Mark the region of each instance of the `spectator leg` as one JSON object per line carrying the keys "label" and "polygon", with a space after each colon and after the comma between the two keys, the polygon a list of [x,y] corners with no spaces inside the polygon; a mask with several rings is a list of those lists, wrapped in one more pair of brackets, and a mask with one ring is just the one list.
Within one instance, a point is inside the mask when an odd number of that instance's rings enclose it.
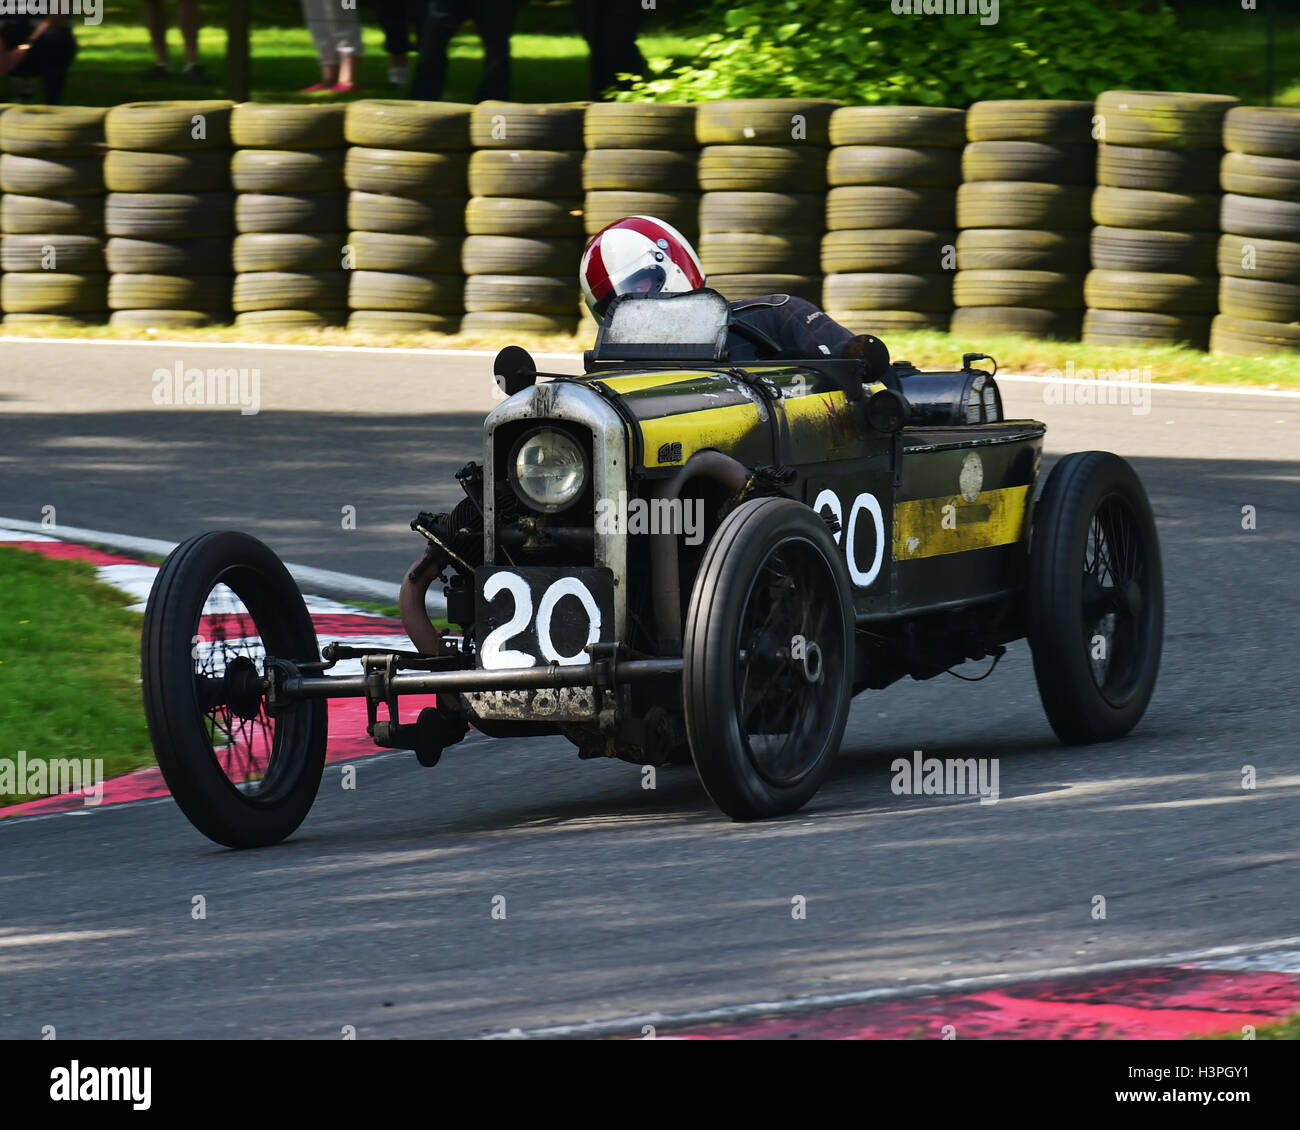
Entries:
{"label": "spectator leg", "polygon": [[442,98],[445,88],[447,69],[447,48],[466,16],[465,5],[457,0],[428,0],[420,26],[419,43],[419,56],[412,83],[411,94],[412,99],[437,101]]}
{"label": "spectator leg", "polygon": [[510,91],[510,72],[511,64],[510,41],[519,5],[518,0],[483,0],[475,6],[475,23],[484,47],[484,71],[476,96],[476,101],[497,100],[508,100]]}
{"label": "spectator leg", "polygon": [[166,24],[163,0],[143,0],[144,17],[156,63],[161,66],[169,69],[170,63],[166,41]]}
{"label": "spectator leg", "polygon": [[178,0],[178,24],[182,34],[187,65],[197,65],[199,60],[198,45],[198,36],[201,16],[199,0]]}

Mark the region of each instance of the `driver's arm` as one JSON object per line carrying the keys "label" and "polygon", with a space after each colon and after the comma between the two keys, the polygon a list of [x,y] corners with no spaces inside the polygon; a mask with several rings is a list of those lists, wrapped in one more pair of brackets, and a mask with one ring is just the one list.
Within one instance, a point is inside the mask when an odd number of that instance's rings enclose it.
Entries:
{"label": "driver's arm", "polygon": [[[782,353],[788,356],[807,359],[822,356],[831,357],[838,356],[843,348],[854,336],[852,332],[834,321],[813,303],[796,296],[777,294],[731,303],[733,322],[741,322],[759,331],[778,344]],[[745,357],[738,357],[734,349],[731,356],[736,360],[755,359],[759,354],[750,343]],[[733,334],[733,345],[737,335]]]}

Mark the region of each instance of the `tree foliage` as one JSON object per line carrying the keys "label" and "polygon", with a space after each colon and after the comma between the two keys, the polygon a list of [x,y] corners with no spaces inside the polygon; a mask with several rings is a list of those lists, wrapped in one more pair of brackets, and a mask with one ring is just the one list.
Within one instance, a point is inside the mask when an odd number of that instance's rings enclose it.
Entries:
{"label": "tree foliage", "polygon": [[1189,41],[1162,0],[1141,4],[1126,0],[999,0],[997,23],[981,24],[980,14],[927,14],[924,9],[944,9],[943,0],[749,0],[738,5],[716,4],[712,17],[723,30],[706,36],[700,53],[691,61],[652,60],[652,74],[619,95],[624,100],[695,101],[728,98],[828,97],[854,104],[918,104],[963,106],[983,98],[1090,99],[1107,88],[1186,89],[1194,79]]}

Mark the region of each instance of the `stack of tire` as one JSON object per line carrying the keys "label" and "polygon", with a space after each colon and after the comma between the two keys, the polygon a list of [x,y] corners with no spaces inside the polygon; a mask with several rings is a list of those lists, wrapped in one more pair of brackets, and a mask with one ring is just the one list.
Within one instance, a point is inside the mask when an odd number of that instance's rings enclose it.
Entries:
{"label": "stack of tire", "polygon": [[108,149],[104,164],[104,180],[109,192],[105,202],[106,260],[110,274],[108,297],[112,325],[138,327],[195,327],[228,322],[232,281],[230,251],[233,235],[233,196],[229,189],[231,103],[226,101],[162,102],[127,103],[110,109],[104,122]]}
{"label": "stack of tire", "polygon": [[947,328],[952,307],[951,257],[954,238],[955,195],[960,179],[961,149],[965,141],[965,111],[944,107],[840,107],[830,117],[829,136],[827,231],[820,244],[820,264],[825,273],[824,300],[829,316],[855,332],[885,336],[894,331]]}
{"label": "stack of tire", "polygon": [[[698,147],[695,137],[695,106],[660,103],[594,103],[586,109],[584,121],[585,153],[582,170],[584,235],[590,237],[609,224],[630,215],[649,215],[667,222],[694,241],[698,234],[699,194],[697,180]],[[583,239],[563,242],[562,267],[576,278]],[[594,333],[595,321],[580,300],[581,330]]]}
{"label": "stack of tire", "polygon": [[349,145],[344,178],[350,192],[347,212],[351,272],[348,329],[382,335],[431,332],[455,333],[464,309],[464,281],[459,264],[465,229],[470,106],[460,104],[376,99],[355,102],[348,107],[344,133]]}
{"label": "stack of tire", "polygon": [[281,105],[244,103],[233,109],[230,134],[235,148],[230,167],[231,184],[235,192],[234,282],[232,300],[236,326],[273,330],[315,329],[347,323],[348,277],[344,269],[346,234],[346,194],[344,188],[344,105]]}
{"label": "stack of tire", "polygon": [[467,240],[462,260],[465,277],[463,333],[492,334],[497,332],[574,334],[578,321],[577,258],[572,249],[583,233],[582,169],[585,103],[523,104],[490,101],[477,104],[469,121],[473,152],[469,166],[470,198],[466,212]]}
{"label": "stack of tire", "polygon": [[0,305],[6,326],[104,321],[108,288],[102,243],[104,192],[101,166],[104,134],[104,111],[97,109],[19,106],[7,109],[0,117],[0,229],[0,272]]}
{"label": "stack of tire", "polygon": [[1217,304],[1216,254],[1220,204],[1218,172],[1221,161],[1223,118],[1237,99],[1220,95],[1111,90],[1100,95],[1096,104],[1099,138],[1097,186],[1092,205],[1091,271],[1087,277],[1084,340],[1092,344],[1130,345],[1184,343],[1204,350]]}
{"label": "stack of tire", "polygon": [[702,191],[699,207],[699,251],[709,286],[733,301],[770,293],[789,293],[822,304],[822,280],[819,261],[820,240],[825,231],[826,179],[830,117],[839,104],[830,100],[775,99],[720,101],[700,104],[696,116],[696,139],[700,146],[697,180]]}
{"label": "stack of tire", "polygon": [[1212,352],[1251,355],[1300,349],[1300,109],[1237,107],[1230,110],[1224,120],[1225,153],[1221,169],[1222,202],[1217,264],[1220,276],[1219,313],[1211,325],[1210,344]]}
{"label": "stack of tire", "polygon": [[952,331],[976,337],[991,333],[1013,333],[1035,338],[1077,340],[1080,335],[1088,257],[1089,205],[1094,177],[1095,147],[1091,139],[1093,103],[1058,100],[999,100],[974,103],[967,112],[967,144],[962,157],[963,182],[957,197],[956,274],[953,281]]}

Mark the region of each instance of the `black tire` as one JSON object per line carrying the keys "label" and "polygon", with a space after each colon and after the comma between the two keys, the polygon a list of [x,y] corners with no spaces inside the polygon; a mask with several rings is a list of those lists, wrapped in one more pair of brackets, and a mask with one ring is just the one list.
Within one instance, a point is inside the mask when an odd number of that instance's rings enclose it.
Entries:
{"label": "black tire", "polygon": [[343,169],[346,151],[342,148],[322,150],[280,150],[246,149],[236,151],[229,163],[229,180],[232,187],[239,192],[280,193],[339,191],[345,188]]}
{"label": "black tire", "polygon": [[346,225],[347,193],[335,191],[286,194],[241,193],[236,196],[234,210],[234,228],[239,233],[323,233],[342,231]]}
{"label": "black tire", "polygon": [[[592,235],[622,218],[634,215],[645,215],[660,219],[676,228],[689,240],[693,240],[699,231],[701,196],[698,192],[600,191],[586,192],[584,201],[579,207],[583,233]],[[519,233],[520,234],[557,235],[568,233],[555,230]],[[765,194],[745,194],[752,196]]]}
{"label": "black tire", "polygon": [[354,310],[402,311],[415,313],[444,314],[458,313],[463,310],[464,279],[457,275],[422,274],[364,271],[352,271],[347,306]]}
{"label": "black tire", "polygon": [[909,309],[927,312],[941,312],[951,310],[953,303],[953,277],[952,273],[932,274],[884,273],[839,273],[826,276],[823,282],[823,293],[826,306],[838,309]]}
{"label": "black tire", "polygon": [[576,315],[569,316],[524,312],[481,311],[465,314],[460,322],[459,333],[472,336],[498,337],[504,333],[549,335],[553,334],[572,335],[577,329],[578,319]]}
{"label": "black tire", "polygon": [[503,236],[473,235],[465,238],[460,245],[460,268],[465,275],[518,273],[557,276],[577,269],[583,247],[581,239],[549,239]]}
{"label": "black tire", "polygon": [[348,321],[348,331],[353,332],[390,336],[401,334],[432,333],[455,334],[460,330],[461,315],[441,315],[402,311],[361,310],[351,312]]}
{"label": "black tire", "polygon": [[1030,229],[993,229],[968,229],[955,235],[955,261],[958,270],[1040,270],[1082,274],[1089,268],[1089,247],[1086,232],[1058,232]]}
{"label": "black tire", "polygon": [[1086,101],[1011,99],[976,102],[969,107],[966,118],[967,139],[972,142],[995,141],[1025,141],[1049,143],[1085,143],[1091,140],[1094,104]]}
{"label": "black tire", "polygon": [[259,311],[306,310],[340,310],[346,308],[348,297],[348,277],[340,268],[329,271],[299,272],[265,271],[236,274],[227,307],[240,314]]}
{"label": "black tire", "polygon": [[[956,233],[908,229],[886,229],[882,230],[844,230],[825,233],[820,246],[820,262],[823,273],[848,272],[881,272],[934,273],[952,266],[954,249],[959,246]],[[781,239],[786,237],[773,236],[764,238]],[[747,238],[741,234],[730,238]]]}
{"label": "black tire", "polygon": [[467,154],[455,152],[426,152],[389,148],[353,147],[347,150],[344,175],[347,188],[358,191],[416,197],[431,196],[464,199],[467,195],[467,173],[469,158]]}
{"label": "black tire", "polygon": [[948,330],[950,316],[949,312],[925,312],[909,310],[840,310],[828,306],[826,313],[833,320],[856,334],[869,333],[879,337],[884,337],[891,333],[898,333],[929,329]]}
{"label": "black tire", "polygon": [[956,226],[955,206],[956,194],[950,189],[858,186],[831,188],[825,195],[825,230],[949,228]]}
{"label": "black tire", "polygon": [[1050,724],[1062,742],[1072,745],[1119,739],[1139,722],[1154,690],[1162,647],[1164,596],[1158,533],[1146,492],[1130,463],[1108,452],[1092,451],[1065,455],[1052,470],[1034,511],[1027,592],[1028,635],[1039,692]]}
{"label": "black tire", "polygon": [[828,142],[828,126],[830,115],[840,104],[826,99],[738,99],[700,103],[696,113],[696,138],[700,145],[788,145],[793,141],[811,146],[826,146]]}
{"label": "black tire", "polygon": [[464,280],[464,309],[469,313],[495,312],[522,312],[551,315],[570,315],[578,299],[576,283],[572,276],[471,275]]}
{"label": "black tire", "polygon": [[10,154],[63,157],[97,156],[103,149],[105,109],[61,106],[24,106],[12,106],[0,118],[0,151]]}
{"label": "black tire", "polygon": [[110,192],[179,193],[221,192],[230,189],[231,152],[227,150],[211,150],[177,153],[153,153],[124,150],[112,150],[105,155],[103,162],[103,186]]}
{"label": "black tire", "polygon": [[981,181],[961,184],[956,192],[956,226],[961,229],[980,228],[1036,229],[1062,231],[1083,231],[1090,228],[1089,207],[1092,190],[1084,186],[1046,184],[1021,181]]}
{"label": "black tire", "polygon": [[[350,269],[407,273],[459,274],[461,270],[460,257],[462,242],[460,237],[429,237],[416,235],[358,231],[350,233],[346,242],[351,251]],[[338,246],[335,250],[335,263],[338,264]],[[570,266],[577,261],[575,256],[566,266]]]}
{"label": "black tire", "polygon": [[1272,322],[1219,315],[1215,317],[1211,326],[1209,348],[1212,353],[1248,356],[1264,356],[1283,352],[1300,351],[1300,325]]}
{"label": "black tire", "polygon": [[1300,159],[1300,110],[1290,107],[1239,107],[1230,110],[1224,119],[1223,142],[1227,150],[1264,156]]}
{"label": "black tire", "polygon": [[230,238],[213,238],[186,240],[149,240],[115,236],[105,241],[103,254],[107,269],[113,273],[166,275],[231,274],[233,270]]}
{"label": "black tire", "polygon": [[245,102],[235,107],[232,113],[230,130],[233,144],[240,149],[301,150],[325,150],[342,148],[345,144],[344,121],[350,110],[344,105],[261,104]]}
{"label": "black tire", "polygon": [[469,200],[464,211],[464,229],[470,234],[557,238],[581,236],[583,229],[583,207],[578,201],[533,200],[497,197],[474,197]]}
{"label": "black tire", "polygon": [[1092,144],[1061,144],[1035,141],[996,140],[971,142],[962,153],[959,181],[1023,181],[1092,186],[1095,178],[1096,150]]}
{"label": "black tire", "polygon": [[230,193],[215,192],[194,194],[176,193],[110,193],[104,200],[104,230],[108,235],[157,239],[186,239],[204,237],[233,236],[235,196]]}
{"label": "black tire", "polygon": [[104,190],[103,164],[97,157],[34,157],[3,153],[0,157],[0,192],[39,196],[43,195],[72,196],[102,194]]}
{"label": "black tire", "polygon": [[1083,319],[1082,341],[1089,344],[1122,346],[1135,345],[1184,344],[1203,350],[1208,340],[1211,318],[1207,315],[1168,314],[1145,311],[1089,309]]}
{"label": "black tire", "polygon": [[0,198],[0,230],[5,234],[89,234],[104,231],[105,198],[97,196],[72,196],[66,197],[28,196],[9,193]]}
{"label": "black tire", "polygon": [[748,273],[747,274],[717,275],[708,278],[707,285],[733,302],[768,294],[788,294],[803,298],[817,305],[822,305],[822,277],[790,274],[770,274]]}
{"label": "black tire", "polygon": [[1223,95],[1152,91],[1111,90],[1098,95],[1095,113],[1099,120],[1098,138],[1110,144],[1150,148],[1211,150],[1221,148],[1224,116],[1238,103],[1236,98]]}
{"label": "black tire", "polygon": [[586,150],[622,149],[627,148],[687,151],[696,148],[695,133],[696,106],[692,104],[686,105],[659,103],[593,103],[587,107],[584,117],[584,140]]}
{"label": "black tire", "polygon": [[108,310],[153,310],[172,309],[220,313],[231,309],[232,278],[228,275],[204,275],[182,276],[147,274],[115,274],[108,277]]}
{"label": "black tire", "polygon": [[1300,322],[1300,285],[1252,278],[1223,277],[1219,281],[1219,297],[1218,312],[1230,317],[1284,323]]}
{"label": "black tire", "polygon": [[801,274],[817,266],[821,241],[814,235],[794,236],[766,235],[757,233],[711,233],[700,237],[698,251],[706,275],[760,273]]}
{"label": "black tire", "polygon": [[543,103],[537,104],[494,101],[484,101],[473,107],[469,124],[470,145],[475,149],[495,148],[506,149],[543,149],[580,151],[583,147],[583,129],[587,103]]}
{"label": "black tire", "polygon": [[1282,241],[1225,234],[1219,238],[1216,261],[1218,273],[1223,276],[1295,283],[1300,281],[1300,242]]}
{"label": "black tire", "polygon": [[67,272],[91,274],[104,272],[106,268],[104,245],[99,237],[91,235],[64,235],[31,234],[7,236],[0,242],[0,271],[9,272]]}
{"label": "black tire", "polygon": [[[844,732],[852,697],[855,623],[848,578],[841,554],[819,514],[789,498],[764,498],[744,502],[726,517],[708,546],[695,581],[685,621],[683,687],[686,728],[693,761],[706,791],[718,807],[735,821],[794,813],[811,799],[830,770]],[[817,647],[800,659],[793,656],[796,636]],[[772,750],[774,734],[780,739],[780,749]]]}
{"label": "black tire", "polygon": [[952,277],[952,301],[956,307],[1026,307],[1044,309],[1079,310],[1083,308],[1083,275],[1039,270],[961,270]]}
{"label": "black tire", "polygon": [[1091,236],[1091,262],[1094,267],[1107,270],[1204,275],[1215,273],[1216,254],[1219,237],[1211,232],[1187,232],[1099,226],[1093,229]]}
{"label": "black tire", "polygon": [[1184,151],[1101,144],[1097,151],[1096,181],[1100,185],[1117,188],[1188,193],[1216,193],[1219,189],[1219,165],[1222,155],[1217,149]]}
{"label": "black tire", "polygon": [[1075,310],[1056,310],[1027,307],[1000,306],[996,307],[962,307],[953,311],[949,331],[954,334],[967,334],[977,342],[990,334],[1012,334],[1034,339],[1076,341],[1080,339],[1081,313]]}
{"label": "black tire", "polygon": [[800,193],[715,192],[698,196],[698,226],[701,234],[724,232],[754,232],[762,234],[820,234],[824,229],[826,194]]}
{"label": "black tire", "polygon": [[699,187],[705,191],[758,191],[762,192],[823,191],[827,185],[827,149],[823,147],[788,145],[708,145],[699,151],[697,174]]}
{"label": "black tire", "polygon": [[593,149],[586,152],[582,164],[582,191],[625,191],[630,190],[664,192],[695,190],[698,185],[696,151],[692,148],[684,152],[653,149]]}
{"label": "black tire", "polygon": [[71,314],[40,313],[24,313],[4,314],[0,321],[8,329],[44,331],[54,328],[67,328],[74,329],[92,325],[104,325],[107,319],[103,313]]}
{"label": "black tire", "polygon": [[1216,312],[1219,280],[1214,276],[1196,276],[1173,273],[1157,273],[1093,269],[1085,279],[1084,292],[1086,306],[1091,309],[1154,312],[1172,314],[1212,314]]}
{"label": "black tire", "polygon": [[111,327],[135,329],[187,328],[202,328],[221,323],[223,319],[213,312],[176,309],[132,309],[115,311],[109,318],[108,323]]}
{"label": "black tire", "polygon": [[427,151],[464,151],[470,148],[469,125],[472,106],[462,104],[391,99],[366,99],[353,102],[347,106],[344,132],[347,144],[356,146],[400,148]]}
{"label": "black tire", "polygon": [[345,246],[349,244],[349,238],[340,232],[315,234],[305,233],[250,233],[236,237],[227,255],[236,273],[257,272],[294,272],[337,271],[342,270]]}
{"label": "black tire", "polygon": [[106,275],[37,270],[29,273],[7,272],[0,276],[0,307],[6,314],[51,313],[73,314],[104,311],[106,307]]}
{"label": "black tire", "polygon": [[476,151],[470,158],[468,166],[468,188],[471,196],[513,197],[572,199],[582,195],[582,153],[578,151],[526,150],[486,150]]}
{"label": "black tire", "polygon": [[262,331],[295,331],[303,329],[319,329],[344,326],[349,318],[346,309],[282,309],[276,308],[241,312],[235,316],[233,324],[238,328],[256,329]]}
{"label": "black tire", "polygon": [[957,150],[934,147],[905,147],[878,145],[861,146],[842,146],[831,149],[826,164],[826,182],[832,186],[861,185],[954,188],[961,180],[961,155]]}
{"label": "black tire", "polygon": [[119,104],[109,109],[104,120],[105,138],[109,149],[151,152],[178,152],[210,149],[229,150],[231,146],[230,122],[233,103],[221,100],[153,101]]}
{"label": "black tire", "polygon": [[[163,562],[152,587],[143,623],[141,673],[146,717],[157,761],[173,797],[194,826],[213,841],[231,848],[262,847],[282,841],[300,826],[317,794],[326,753],[327,712],[324,700],[304,700],[268,715],[257,682],[259,658],[270,656],[300,663],[319,660],[316,633],[298,588],[277,556],[255,537],[229,531],[199,535],[184,542]],[[226,617],[203,618],[210,597],[230,603],[233,626]],[[222,734],[235,737],[219,756],[215,743]],[[258,735],[248,733],[251,724],[259,731],[265,755],[258,755]]]}
{"label": "black tire", "polygon": [[829,126],[829,141],[832,146],[866,145],[871,146],[916,146],[960,149],[966,142],[966,110],[941,107],[900,106],[853,107],[837,108],[831,115]]}
{"label": "black tire", "polygon": [[1116,188],[1102,186],[1096,189],[1091,205],[1091,212],[1094,223],[1101,226],[1122,227],[1150,230],[1193,231],[1217,231],[1220,195],[1211,193],[1182,193]]}
{"label": "black tire", "polygon": [[348,194],[347,225],[349,230],[384,232],[393,234],[446,235],[462,234],[466,229],[466,200],[462,198],[409,197],[353,191]]}
{"label": "black tire", "polygon": [[1300,200],[1300,160],[1235,153],[1224,154],[1220,171],[1220,183],[1224,192],[1292,201]]}
{"label": "black tire", "polygon": [[1219,227],[1222,232],[1240,235],[1257,236],[1282,240],[1300,241],[1300,202],[1278,201],[1235,194],[1226,194],[1222,197]]}

